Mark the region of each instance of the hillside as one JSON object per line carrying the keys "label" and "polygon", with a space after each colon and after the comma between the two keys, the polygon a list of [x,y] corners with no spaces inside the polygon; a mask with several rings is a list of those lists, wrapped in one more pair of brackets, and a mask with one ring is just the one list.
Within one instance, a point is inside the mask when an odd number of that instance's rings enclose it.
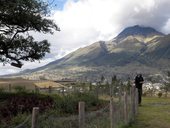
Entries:
{"label": "hillside", "polygon": [[159,32],[152,28],[148,27],[142,27],[138,25],[126,28],[116,37],[109,41],[99,41],[92,44],[83,48],[80,48],[58,60],[52,62],[42,67],[35,69],[31,70],[27,70],[16,75],[21,75],[25,77],[33,77],[38,79],[40,75],[48,79],[76,78],[82,78],[87,77],[90,79],[92,79],[94,75],[95,77],[99,77],[103,74],[108,76],[111,75],[116,74],[120,76],[131,75],[135,74],[136,72],[140,72],[144,74],[148,74],[163,73],[167,70],[169,70],[170,64],[170,56],[169,58],[170,50],[170,35],[164,35],[163,33]]}

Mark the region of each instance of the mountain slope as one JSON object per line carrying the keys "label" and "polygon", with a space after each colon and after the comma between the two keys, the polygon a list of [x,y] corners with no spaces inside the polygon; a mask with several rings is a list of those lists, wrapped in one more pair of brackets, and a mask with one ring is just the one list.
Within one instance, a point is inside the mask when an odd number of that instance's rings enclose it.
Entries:
{"label": "mountain slope", "polygon": [[[62,58],[37,69],[29,70],[29,76],[27,71],[22,73],[25,77],[29,77],[31,75],[36,77],[44,75],[43,76],[49,79],[59,79],[67,77],[68,78],[78,78],[86,76],[92,78],[92,76],[100,76],[101,74],[105,74],[110,75],[114,73],[120,75],[131,74],[135,72],[140,72],[148,74],[151,73],[159,73],[165,70],[169,69],[170,65],[170,35],[164,35],[163,33],[159,32],[152,28],[148,27],[133,26],[125,29],[116,37],[109,41],[100,41],[93,43],[93,44],[83,48],[79,48],[79,49],[69,54]],[[162,68],[165,67],[165,69]]]}

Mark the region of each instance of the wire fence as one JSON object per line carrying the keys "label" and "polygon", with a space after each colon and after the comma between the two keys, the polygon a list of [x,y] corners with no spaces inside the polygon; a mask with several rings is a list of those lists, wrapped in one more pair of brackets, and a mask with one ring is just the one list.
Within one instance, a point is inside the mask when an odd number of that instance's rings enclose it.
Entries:
{"label": "wire fence", "polygon": [[[31,116],[29,116],[24,120],[25,121],[15,127],[16,128],[30,128],[31,126]],[[12,126],[11,128],[13,128]]]}
{"label": "wire fence", "polygon": [[112,95],[109,102],[106,106],[98,110],[90,112],[86,112],[85,109],[86,104],[83,101],[79,102],[78,106],[79,110],[79,114],[66,117],[59,117],[56,113],[44,114],[38,114],[38,108],[33,108],[32,117],[31,119],[30,115],[24,122],[14,128],[64,128],[119,128],[122,126],[127,125],[132,121],[134,120],[138,110],[138,93],[135,87],[131,87],[128,91],[125,91],[119,95],[119,97],[115,99]]}

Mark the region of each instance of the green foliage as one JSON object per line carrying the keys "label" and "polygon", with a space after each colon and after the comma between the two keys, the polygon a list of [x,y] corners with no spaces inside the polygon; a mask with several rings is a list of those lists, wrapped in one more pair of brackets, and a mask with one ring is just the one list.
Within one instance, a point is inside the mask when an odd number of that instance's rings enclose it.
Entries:
{"label": "green foliage", "polygon": [[164,86],[160,88],[165,92],[165,96],[166,98],[169,90],[170,92],[170,83],[166,83],[163,85]]}
{"label": "green foliage", "polygon": [[[10,126],[13,127],[17,126],[22,123],[28,118],[28,114],[24,113],[25,114],[19,113],[18,115],[13,118],[12,118]],[[30,123],[30,122],[29,121],[29,123]],[[9,126],[9,125],[8,124],[8,126]]]}
{"label": "green foliage", "polygon": [[104,82],[105,78],[102,74],[101,78],[101,82]]}
{"label": "green foliage", "polygon": [[55,95],[55,109],[61,112],[61,114],[63,113],[67,114],[71,114],[79,112],[78,111],[78,102],[80,101],[84,101],[86,104],[86,110],[88,110],[88,108],[93,108],[95,106],[100,106],[102,104],[101,101],[98,100],[95,95],[88,93],[73,93],[75,94],[71,94],[61,97],[57,95]]}
{"label": "green foliage", "polygon": [[0,94],[4,92],[5,89],[2,87],[0,87]]}
{"label": "green foliage", "polygon": [[16,91],[15,92],[19,93],[26,92],[26,88],[23,86],[15,86],[12,88]]}
{"label": "green foliage", "polygon": [[[42,115],[41,115],[40,119],[39,119],[41,123],[40,122],[39,127],[47,128],[51,127],[64,128],[74,128],[78,127],[78,120],[76,119],[72,119],[72,116],[69,115],[77,115],[78,113],[78,102],[80,101],[84,101],[85,103],[85,107],[86,111],[93,111],[95,106],[95,109],[99,109],[98,107],[102,105],[102,102],[97,99],[93,94],[85,93],[76,93],[74,94],[70,94],[63,97],[56,95],[52,95],[52,96],[55,100],[55,109],[47,111]],[[87,123],[87,128],[95,127],[95,124],[101,128],[105,127],[103,126],[107,126],[109,125],[108,121],[109,122],[108,118],[105,118],[102,116],[99,117],[101,118],[97,118],[93,119],[93,121],[90,120],[91,124]],[[63,117],[63,121],[61,116],[65,116]],[[68,120],[64,120],[66,117],[67,119]],[[108,117],[108,115],[106,116]],[[50,127],[49,125],[50,123]]]}
{"label": "green foliage", "polygon": [[[61,128],[65,127],[66,128],[71,126],[73,127],[77,127],[78,123],[74,120],[66,121],[60,122],[62,121],[57,121],[58,119],[56,118],[64,116],[69,116],[73,114],[77,115],[78,113],[78,102],[80,101],[84,101],[85,103],[85,107],[86,111],[92,111],[100,109],[104,105],[104,101],[102,101],[98,100],[94,94],[90,93],[78,93],[70,94],[63,96],[58,95],[54,94],[48,95],[32,93],[4,93],[4,96],[0,95],[0,99],[3,99],[3,101],[9,101],[15,97],[15,102],[10,102],[13,104],[23,104],[31,100],[32,98],[31,105],[30,103],[27,105],[31,106],[30,110],[32,110],[32,105],[34,102],[37,103],[42,102],[40,103],[46,102],[45,104],[43,104],[44,107],[48,107],[47,104],[47,103],[50,103],[50,101],[51,98],[53,102],[52,108],[48,109],[43,109],[43,111],[40,111],[39,122],[39,127],[43,127],[43,128],[47,127],[48,128],[50,123],[50,127],[56,127]],[[19,113],[15,116],[11,118],[13,120],[10,120],[10,124],[5,123],[3,124],[1,123],[0,127],[4,128],[9,125],[13,127],[19,124],[20,124],[27,118],[31,111],[27,111],[27,114],[23,114]],[[4,104],[3,107],[7,108],[7,104]],[[100,121],[96,119],[97,123],[100,123]],[[9,108],[13,106],[15,105],[10,105]],[[42,106],[41,107],[40,105],[40,110],[42,110]],[[4,120],[3,118],[2,122],[6,122]],[[47,102],[46,101],[48,100],[45,99],[48,99],[49,102]],[[2,110],[1,107],[0,110]],[[104,126],[104,125],[105,124],[101,125]]]}
{"label": "green foliage", "polygon": [[114,96],[118,96],[116,95],[122,91],[122,89],[123,86],[120,80],[118,79],[117,78],[115,74],[112,78],[111,84],[111,88],[113,91]]}
{"label": "green foliage", "polygon": [[158,95],[159,98],[163,97],[162,96],[162,92],[159,92]]}
{"label": "green foliage", "polygon": [[0,100],[3,101],[4,101],[10,98],[11,96],[12,98],[15,94],[14,93],[2,92],[1,92],[0,96]]}
{"label": "green foliage", "polygon": [[113,85],[116,81],[117,83],[117,76],[115,74],[112,78],[111,84],[112,83]]}
{"label": "green foliage", "polygon": [[41,42],[34,41],[33,37],[29,35],[28,31],[33,31],[45,33],[53,33],[53,30],[59,30],[59,29],[55,23],[51,20],[45,17],[49,12],[47,3],[44,2],[39,0],[1,0],[0,3],[0,61],[4,63],[11,63],[11,65],[18,67],[22,67],[22,63],[21,62],[22,60],[27,61],[33,61],[41,59],[45,56],[46,53],[50,52],[49,45],[50,47],[50,45],[47,40],[39,41]]}
{"label": "green foliage", "polygon": [[167,76],[170,77],[170,71],[167,71]]}

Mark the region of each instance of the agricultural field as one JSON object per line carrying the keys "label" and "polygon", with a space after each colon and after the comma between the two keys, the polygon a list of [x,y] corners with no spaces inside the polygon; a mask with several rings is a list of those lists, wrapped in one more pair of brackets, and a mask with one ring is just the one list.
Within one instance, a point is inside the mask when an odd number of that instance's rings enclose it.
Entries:
{"label": "agricultural field", "polygon": [[48,86],[57,88],[64,87],[64,85],[51,81],[45,80],[28,80],[20,78],[0,78],[0,88],[1,90],[10,91],[14,91],[15,87],[19,87],[23,88],[28,91],[34,91],[35,89],[35,87],[40,88],[48,88],[50,87]]}

